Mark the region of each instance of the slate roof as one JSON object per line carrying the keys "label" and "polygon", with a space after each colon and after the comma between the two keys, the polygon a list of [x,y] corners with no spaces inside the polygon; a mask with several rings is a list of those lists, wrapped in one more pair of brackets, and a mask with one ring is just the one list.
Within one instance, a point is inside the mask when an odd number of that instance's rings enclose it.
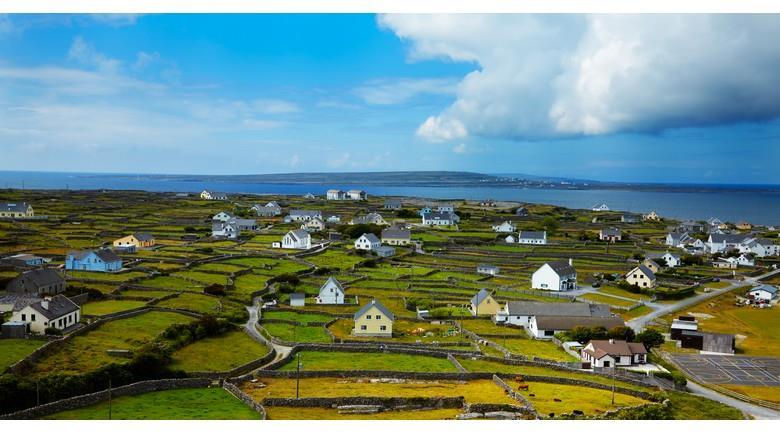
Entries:
{"label": "slate roof", "polygon": [[601,231],[602,235],[607,236],[620,236],[621,234],[621,230],[617,228],[604,228],[606,229],[601,229]]}
{"label": "slate roof", "polygon": [[301,240],[307,237],[311,237],[308,231],[301,229],[297,229],[289,232],[287,233],[292,235],[296,240]]}
{"label": "slate roof", "polygon": [[571,265],[570,265],[568,261],[562,260],[561,261],[547,262],[546,264],[548,265],[560,276],[575,274],[577,270]]}
{"label": "slate roof", "polygon": [[628,273],[630,274],[637,270],[638,270],[645,274],[651,280],[656,278],[655,273],[649,268],[643,264],[641,264],[635,268],[631,271]]}
{"label": "slate roof", "polygon": [[151,235],[151,234],[139,232],[134,234],[135,238],[140,241],[145,242],[154,240],[154,236]]}
{"label": "slate roof", "polygon": [[7,212],[26,212],[30,205],[25,202],[2,202],[0,205],[0,211]]}
{"label": "slate roof", "polygon": [[64,278],[60,273],[53,269],[37,269],[23,272],[16,279],[22,278],[26,279],[37,288],[48,286],[64,282]]}
{"label": "slate roof", "polygon": [[394,239],[411,240],[411,230],[407,229],[395,227],[391,227],[382,230],[381,235],[382,239]]}
{"label": "slate roof", "polygon": [[761,285],[750,290],[749,292],[757,291],[759,290],[763,290],[773,294],[777,293],[778,289],[777,287],[769,285]]}
{"label": "slate roof", "polygon": [[531,301],[509,301],[507,305],[508,314],[514,316],[569,316],[592,317],[610,317],[611,313],[608,305],[602,304],[589,304],[580,302],[560,303],[539,302]]}
{"label": "slate roof", "polygon": [[317,210],[306,210],[296,209],[292,209],[288,212],[290,216],[304,216],[317,217],[321,216],[321,211]]}
{"label": "slate roof", "polygon": [[79,310],[79,306],[63,295],[58,295],[51,298],[48,302],[48,308],[43,308],[41,301],[31,304],[30,307],[51,321],[73,312]]}
{"label": "slate roof", "polygon": [[490,296],[490,292],[486,289],[480,289],[471,299],[471,304],[474,305],[478,305],[489,296]]}
{"label": "slate roof", "polygon": [[710,235],[710,237],[713,243],[718,243],[737,244],[742,242],[752,237],[748,234],[722,234],[714,233]]}
{"label": "slate roof", "polygon": [[99,250],[68,251],[68,255],[72,256],[77,260],[81,260],[88,256],[90,253],[94,252],[96,256],[105,262],[110,262],[121,261],[121,258],[115,254],[112,250],[108,249],[101,249]]}
{"label": "slate roof", "polygon": [[394,320],[394,314],[389,310],[385,306],[375,299],[372,300],[355,313],[353,318],[356,320],[363,315],[373,306],[380,310],[383,314],[391,320]]}
{"label": "slate roof", "polygon": [[305,300],[305,293],[294,293],[290,294],[290,299],[293,300]]}
{"label": "slate roof", "polygon": [[332,276],[331,275],[321,287],[320,290],[321,291],[327,286],[331,283],[333,283],[343,294],[345,290],[342,285],[335,277]]}
{"label": "slate roof", "polygon": [[537,239],[541,240],[546,238],[546,232],[544,231],[520,231],[519,234],[519,239]]}
{"label": "slate roof", "polygon": [[544,330],[570,330],[578,326],[590,328],[603,326],[607,329],[611,329],[620,326],[625,326],[624,321],[618,317],[593,317],[571,316],[542,316],[536,315],[536,321],[537,329]]}
{"label": "slate roof", "polygon": [[365,233],[360,237],[364,237],[371,243],[380,243],[380,240],[372,233]]}

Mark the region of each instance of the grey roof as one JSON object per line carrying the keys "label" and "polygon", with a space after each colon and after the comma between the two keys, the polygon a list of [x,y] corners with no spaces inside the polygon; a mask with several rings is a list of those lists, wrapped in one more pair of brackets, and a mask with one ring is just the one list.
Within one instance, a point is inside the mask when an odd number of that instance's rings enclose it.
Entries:
{"label": "grey roof", "polygon": [[53,320],[73,312],[79,310],[79,306],[63,295],[59,295],[52,297],[49,301],[48,308],[43,308],[41,301],[32,304],[29,306],[49,320]]}
{"label": "grey roof", "polygon": [[[643,264],[639,264],[635,269],[639,269],[640,271],[646,275],[651,279],[655,279],[655,273],[649,268]],[[633,270],[630,272],[629,273],[633,272]]]}
{"label": "grey roof", "polygon": [[477,294],[474,295],[471,299],[471,304],[474,305],[478,305],[486,298],[490,295],[490,293],[486,288],[485,290],[484,288],[479,290]]}
{"label": "grey roof", "polygon": [[606,229],[601,229],[601,233],[604,235],[609,236],[620,236],[621,234],[621,230],[617,228],[604,228]]}
{"label": "grey roof", "polygon": [[429,212],[423,213],[424,219],[429,220],[450,220],[454,218],[454,212],[444,211],[433,211]]}
{"label": "grey roof", "polygon": [[394,320],[394,314],[382,304],[378,301],[376,299],[372,299],[372,300],[355,313],[353,318],[356,320],[361,316],[365,314],[373,305],[382,312],[386,316],[392,320]]}
{"label": "grey roof", "polygon": [[659,268],[663,267],[658,263],[652,259],[648,258],[647,258],[645,262],[649,262],[655,266]]}
{"label": "grey roof", "polygon": [[309,232],[305,230],[301,229],[297,229],[289,232],[292,236],[299,240],[303,239],[310,236]]}
{"label": "grey roof", "polygon": [[381,235],[383,239],[387,238],[388,239],[398,239],[411,240],[411,231],[408,229],[396,227],[391,227],[382,230]]}
{"label": "grey roof", "polygon": [[2,202],[0,205],[0,211],[9,212],[25,212],[30,205],[25,202]]}
{"label": "grey roof", "polygon": [[603,326],[607,329],[611,329],[620,326],[625,326],[624,321],[618,317],[594,317],[572,316],[536,316],[536,321],[537,329],[544,330],[570,330],[578,326],[590,328]]}
{"label": "grey roof", "polygon": [[380,241],[377,237],[377,236],[372,233],[365,233],[360,237],[366,237],[367,240],[372,243],[379,243]]}
{"label": "grey roof", "polygon": [[576,273],[576,269],[571,265],[570,265],[568,261],[563,260],[561,261],[547,262],[546,264],[550,266],[558,275],[568,275]]}
{"label": "grey roof", "polygon": [[508,314],[515,316],[569,316],[592,317],[610,317],[611,313],[608,305],[600,304],[589,304],[580,302],[558,303],[527,301],[512,301],[507,303]]}
{"label": "grey roof", "polygon": [[134,234],[135,238],[138,240],[143,242],[150,241],[154,240],[154,236],[148,233],[145,233],[139,232]]}
{"label": "grey roof", "polygon": [[102,249],[98,250],[69,251],[68,254],[72,256],[77,260],[82,260],[90,254],[94,252],[96,256],[105,262],[110,262],[121,261],[121,258],[115,254],[112,250],[108,249]]}
{"label": "grey roof", "polygon": [[321,215],[321,211],[317,210],[306,210],[296,209],[292,209],[289,211],[289,215],[294,216],[294,215],[303,216],[310,216],[312,217]]}
{"label": "grey roof", "polygon": [[23,272],[16,279],[24,278],[37,288],[48,286],[64,282],[63,276],[57,271],[53,269],[37,269]]}
{"label": "grey roof", "polygon": [[400,199],[386,199],[384,203],[386,205],[395,205],[400,206],[402,203]]}
{"label": "grey roof", "polygon": [[713,243],[722,243],[724,242],[730,244],[737,244],[751,237],[749,234],[722,234],[714,233],[710,235]]}
{"label": "grey roof", "polygon": [[485,264],[480,264],[476,267],[479,269],[499,269],[499,267],[495,265]]}
{"label": "grey roof", "polygon": [[293,300],[304,300],[305,298],[305,293],[293,293],[291,294],[290,295],[290,299]]}
{"label": "grey roof", "polygon": [[754,291],[763,290],[773,294],[777,293],[778,290],[777,287],[769,285],[762,285],[754,288],[750,290],[750,292]]}
{"label": "grey roof", "polygon": [[545,239],[546,237],[546,232],[544,231],[521,231],[520,230],[518,239]]}
{"label": "grey roof", "polygon": [[341,283],[335,278],[336,277],[330,276],[323,285],[322,285],[320,290],[321,290],[327,286],[328,284],[332,282],[337,288],[339,288],[341,292],[344,292],[344,289]]}

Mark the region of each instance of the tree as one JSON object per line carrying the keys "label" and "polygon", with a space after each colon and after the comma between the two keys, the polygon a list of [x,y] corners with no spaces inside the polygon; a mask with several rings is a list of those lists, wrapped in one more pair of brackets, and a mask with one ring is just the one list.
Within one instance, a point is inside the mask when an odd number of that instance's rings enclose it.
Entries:
{"label": "tree", "polygon": [[396,212],[396,216],[399,218],[415,218],[419,217],[419,214],[415,211],[411,209],[402,209],[397,211]]}
{"label": "tree", "polygon": [[655,347],[659,347],[664,343],[665,339],[663,335],[658,331],[654,329],[646,329],[635,336],[635,340],[644,344],[645,348],[649,350]]}
{"label": "tree", "polygon": [[608,331],[608,335],[610,339],[620,340],[624,340],[629,342],[634,341],[635,337],[635,333],[633,329],[629,327],[625,326],[618,326],[613,328]]}
{"label": "tree", "polygon": [[555,232],[559,227],[559,223],[556,218],[555,218],[551,216],[547,216],[549,217],[545,217],[542,221],[542,228],[547,231],[551,234]]}

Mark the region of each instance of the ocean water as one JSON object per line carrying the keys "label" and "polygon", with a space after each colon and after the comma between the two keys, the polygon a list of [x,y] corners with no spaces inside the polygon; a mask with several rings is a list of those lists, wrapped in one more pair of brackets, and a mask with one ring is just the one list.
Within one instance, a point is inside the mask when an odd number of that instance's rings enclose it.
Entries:
{"label": "ocean water", "polygon": [[364,189],[371,195],[391,195],[453,200],[462,199],[482,200],[487,199],[552,204],[571,208],[588,209],[597,203],[605,202],[613,210],[644,213],[654,210],[664,217],[702,220],[713,216],[725,221],[747,220],[755,224],[780,225],[780,192],[762,192],[719,190],[704,192],[597,190],[528,189],[505,187],[429,187],[338,185],[334,184],[268,184],[220,181],[208,182],[140,176],[118,176],[82,173],[31,172],[0,171],[0,188],[53,189],[101,189],[142,190],[160,192],[199,192],[204,189],[233,193],[302,195],[309,192],[318,195],[323,195],[327,189]]}

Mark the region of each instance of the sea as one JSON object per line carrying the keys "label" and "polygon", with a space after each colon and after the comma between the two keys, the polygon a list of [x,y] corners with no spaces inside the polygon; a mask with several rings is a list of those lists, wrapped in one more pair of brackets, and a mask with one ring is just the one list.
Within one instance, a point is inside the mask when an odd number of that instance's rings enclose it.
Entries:
{"label": "sea", "polygon": [[510,201],[550,204],[577,209],[588,209],[599,203],[605,203],[613,210],[637,213],[646,213],[653,210],[666,218],[704,220],[711,217],[733,222],[745,220],[755,224],[780,226],[780,192],[720,189],[715,188],[702,192],[625,190],[617,189],[584,189],[580,190],[553,188],[549,189],[512,187],[473,187],[371,186],[337,184],[255,183],[236,181],[205,181],[194,179],[168,179],[155,176],[82,173],[0,171],[0,188],[31,189],[140,190],[159,192],[183,192],[198,193],[204,189],[230,193],[302,195],[308,193],[323,195],[327,189],[364,189],[369,195],[400,196],[452,200],[460,199]]}

